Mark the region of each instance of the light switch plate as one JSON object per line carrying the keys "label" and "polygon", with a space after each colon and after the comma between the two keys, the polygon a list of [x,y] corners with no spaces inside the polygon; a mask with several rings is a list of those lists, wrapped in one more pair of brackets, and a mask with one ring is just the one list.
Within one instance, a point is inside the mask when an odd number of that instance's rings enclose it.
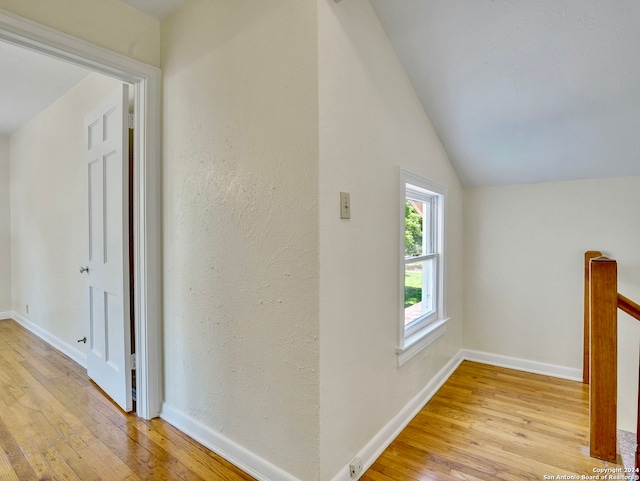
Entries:
{"label": "light switch plate", "polygon": [[340,192],[340,219],[350,219],[351,217],[350,194],[344,192]]}

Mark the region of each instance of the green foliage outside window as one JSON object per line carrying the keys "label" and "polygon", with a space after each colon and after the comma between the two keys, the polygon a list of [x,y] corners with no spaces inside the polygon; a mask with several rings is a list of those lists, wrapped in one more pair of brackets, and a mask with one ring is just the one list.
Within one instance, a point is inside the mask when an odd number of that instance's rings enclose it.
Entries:
{"label": "green foliage outside window", "polygon": [[412,204],[408,199],[405,203],[405,256],[412,256],[418,254],[422,254],[423,230],[423,217]]}
{"label": "green foliage outside window", "polygon": [[416,272],[405,272],[404,302],[404,307],[407,308],[422,301],[422,280],[423,274],[421,270]]}
{"label": "green foliage outside window", "polygon": [[[408,199],[405,203],[405,256],[408,257],[423,254],[423,217],[413,204]],[[405,272],[405,308],[422,301],[422,275],[421,264],[409,264]]]}

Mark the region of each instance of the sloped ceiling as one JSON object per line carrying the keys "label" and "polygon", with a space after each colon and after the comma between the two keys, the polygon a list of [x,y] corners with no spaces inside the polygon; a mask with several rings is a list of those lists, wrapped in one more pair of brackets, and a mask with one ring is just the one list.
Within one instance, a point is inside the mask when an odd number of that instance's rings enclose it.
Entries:
{"label": "sloped ceiling", "polygon": [[[88,75],[90,71],[65,62],[0,41],[0,135],[11,135]],[[187,1],[185,0],[121,0],[126,4],[160,20]]]}
{"label": "sloped ceiling", "polygon": [[[465,186],[495,185],[636,175],[640,175],[640,56],[636,52],[640,39],[640,1],[630,0],[370,0]],[[0,43],[0,64],[3,70],[0,85],[0,135],[10,133],[87,75],[88,71]],[[151,16],[161,19],[183,4],[186,0],[122,0]],[[27,86],[25,78],[48,80]]]}
{"label": "sloped ceiling", "polygon": [[65,62],[6,43],[0,41],[0,135],[10,135],[16,131],[88,75],[90,71]]}
{"label": "sloped ceiling", "polygon": [[370,0],[465,186],[495,185],[620,176],[640,175],[640,1],[629,0]]}
{"label": "sloped ceiling", "polygon": [[122,0],[120,1],[146,14],[147,15],[155,18],[161,20],[183,4],[186,3],[186,0]]}

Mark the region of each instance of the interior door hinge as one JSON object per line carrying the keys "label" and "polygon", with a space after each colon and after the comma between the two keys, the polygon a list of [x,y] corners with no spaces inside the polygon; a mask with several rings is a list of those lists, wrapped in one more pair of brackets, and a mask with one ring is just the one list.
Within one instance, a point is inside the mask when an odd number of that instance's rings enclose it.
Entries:
{"label": "interior door hinge", "polygon": [[134,129],[134,115],[133,113],[129,113],[128,117],[129,121],[129,129]]}
{"label": "interior door hinge", "polygon": [[131,354],[131,368],[132,370],[136,370],[136,357],[135,353],[133,354]]}

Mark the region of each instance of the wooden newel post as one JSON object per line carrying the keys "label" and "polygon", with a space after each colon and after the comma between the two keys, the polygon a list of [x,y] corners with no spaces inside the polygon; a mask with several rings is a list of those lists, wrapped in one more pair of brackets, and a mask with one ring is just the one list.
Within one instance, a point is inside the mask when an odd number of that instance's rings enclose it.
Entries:
{"label": "wooden newel post", "polygon": [[589,384],[590,372],[590,320],[589,316],[590,306],[590,263],[593,258],[601,257],[602,253],[599,251],[586,251],[584,258],[584,316],[583,367],[583,384]]}
{"label": "wooden newel post", "polygon": [[617,305],[618,301],[617,286],[617,261],[601,257],[590,260],[589,296],[590,334],[590,456],[610,462],[616,462],[617,394]]}

